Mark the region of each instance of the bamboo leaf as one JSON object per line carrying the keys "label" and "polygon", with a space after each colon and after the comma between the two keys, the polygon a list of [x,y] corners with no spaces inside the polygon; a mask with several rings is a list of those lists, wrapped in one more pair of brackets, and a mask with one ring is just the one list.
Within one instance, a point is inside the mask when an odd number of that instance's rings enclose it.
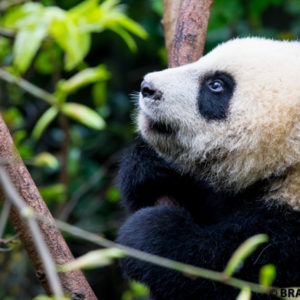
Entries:
{"label": "bamboo leaf", "polygon": [[133,52],[135,52],[137,51],[137,47],[135,42],[131,35],[125,30],[122,27],[115,24],[109,27],[109,29],[113,31],[121,37],[127,45],[129,49]]}
{"label": "bamboo leaf", "polygon": [[11,9],[7,12],[3,18],[3,26],[6,27],[14,29],[24,29],[25,27],[34,25],[39,23],[44,12],[44,8],[42,4],[40,3],[28,2],[30,3],[25,3],[24,5],[18,6]]}
{"label": "bamboo leaf", "polygon": [[54,169],[58,168],[59,164],[59,163],[56,157],[51,154],[47,152],[44,152],[40,153],[34,158],[33,163],[37,166],[44,167],[48,167]]}
{"label": "bamboo leaf", "polygon": [[59,266],[58,269],[61,272],[66,272],[84,268],[92,268],[105,266],[111,264],[115,258],[120,258],[124,256],[124,254],[122,250],[115,248],[107,248],[109,249],[104,249],[92,251],[80,257],[69,263],[62,266]]}
{"label": "bamboo leaf", "polygon": [[36,124],[34,128],[32,133],[32,137],[35,139],[39,139],[43,132],[54,119],[57,115],[58,114],[58,110],[57,108],[53,106],[54,107],[50,107],[40,118]]}
{"label": "bamboo leaf", "polygon": [[121,15],[120,13],[120,17],[114,20],[118,22],[119,26],[120,25],[125,29],[139,37],[143,39],[146,39],[148,36],[147,32],[139,25],[134,21],[129,18],[125,15]]}
{"label": "bamboo leaf", "polygon": [[47,26],[39,24],[33,28],[25,28],[19,31],[16,37],[13,50],[14,64],[19,71],[23,73],[27,70],[31,63],[40,46],[43,39],[47,33]]}
{"label": "bamboo leaf", "polygon": [[228,276],[232,276],[233,274],[240,265],[244,262],[246,258],[252,254],[261,244],[267,242],[268,240],[268,236],[264,234],[258,234],[253,236],[248,239],[238,247],[238,249],[234,252],[232,256],[228,262],[226,267],[224,271],[224,274]]}
{"label": "bamboo leaf", "polygon": [[251,291],[249,287],[247,286],[243,287],[243,288],[240,293],[236,299],[237,300],[250,300],[251,298]]}
{"label": "bamboo leaf", "polygon": [[94,129],[99,130],[103,129],[105,126],[105,122],[102,118],[97,112],[86,106],[81,104],[75,103],[66,103],[62,105],[62,112],[69,117],[89,127]]}
{"label": "bamboo leaf", "polygon": [[259,280],[259,282],[266,288],[268,289],[272,284],[274,281],[276,277],[276,268],[273,264],[269,264],[264,266],[260,269]]}
{"label": "bamboo leaf", "polygon": [[100,65],[100,66],[93,68],[84,69],[84,70],[78,73],[69,79],[60,83],[59,87],[65,94],[69,94],[86,85],[97,82],[101,80],[107,80],[109,77],[109,73],[106,68],[105,65]]}
{"label": "bamboo leaf", "polygon": [[[88,51],[90,47],[90,34],[81,32],[79,28],[67,14],[63,11],[57,9],[52,11],[48,10],[48,14],[52,15],[56,13],[56,17],[54,17],[49,30],[51,34],[60,47],[66,52],[65,61],[65,70],[71,70],[77,66],[84,58]],[[59,12],[59,18],[57,13],[55,12]]]}

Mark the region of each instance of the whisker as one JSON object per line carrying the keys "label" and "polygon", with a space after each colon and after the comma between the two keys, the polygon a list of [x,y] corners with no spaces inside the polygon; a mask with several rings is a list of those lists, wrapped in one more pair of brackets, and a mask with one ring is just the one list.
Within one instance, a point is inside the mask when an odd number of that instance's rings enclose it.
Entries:
{"label": "whisker", "polygon": [[131,93],[130,92],[129,97],[131,101],[136,106],[138,106],[139,98],[139,92],[137,91],[135,91]]}

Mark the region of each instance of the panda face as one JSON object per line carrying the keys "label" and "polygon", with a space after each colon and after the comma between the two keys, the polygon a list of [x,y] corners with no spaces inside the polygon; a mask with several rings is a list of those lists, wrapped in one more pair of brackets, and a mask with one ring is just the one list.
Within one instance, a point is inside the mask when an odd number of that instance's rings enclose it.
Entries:
{"label": "panda face", "polygon": [[166,158],[177,163],[183,172],[191,172],[200,178],[204,178],[210,181],[212,185],[222,190],[237,192],[258,180],[274,175],[281,175],[289,168],[300,163],[300,42],[282,42],[256,38],[235,39],[219,46],[195,63],[146,75],[142,84],[139,100],[138,126],[141,133],[148,142]]}

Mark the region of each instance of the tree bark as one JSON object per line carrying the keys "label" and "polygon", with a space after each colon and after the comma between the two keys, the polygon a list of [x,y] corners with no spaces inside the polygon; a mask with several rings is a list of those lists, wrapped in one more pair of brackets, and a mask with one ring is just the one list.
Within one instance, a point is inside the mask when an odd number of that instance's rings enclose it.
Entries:
{"label": "tree bark", "polygon": [[194,62],[202,56],[204,48],[207,28],[210,12],[213,2],[213,0],[164,0],[164,12],[163,21],[168,59],[169,63],[169,67],[175,67]]}
{"label": "tree bark", "polygon": [[[17,152],[15,148],[10,134],[1,116],[0,117],[0,159],[6,162],[5,169],[18,193],[28,206],[32,208],[37,215],[42,215],[48,222],[39,222],[40,229],[55,264],[64,264],[73,260],[74,258],[59,230],[54,226],[48,224],[53,224],[54,220],[22,160]],[[50,288],[47,280],[42,262],[33,242],[31,233],[28,229],[26,224],[16,208],[12,207],[10,215],[10,219],[24,246],[33,265],[37,276],[47,293],[50,294]],[[74,271],[66,273],[60,273],[60,280],[65,293],[73,300],[97,300],[97,299],[81,271]],[[4,188],[0,186],[0,200],[5,201],[5,195]]]}
{"label": "tree bark", "polygon": [[165,41],[165,45],[167,52],[168,62],[172,61],[171,60],[171,50],[173,46],[173,40],[174,40],[177,21],[180,5],[182,1],[183,0],[163,0],[163,17],[162,22],[164,29]]}
{"label": "tree bark", "polygon": [[[170,68],[179,66],[197,61],[201,57],[203,53],[205,43],[207,27],[213,0],[163,0],[163,10],[164,10],[162,22],[164,28],[166,51],[167,49],[168,64]],[[164,205],[177,206],[176,200],[167,196],[164,196],[157,199],[156,205]],[[155,300],[152,296],[151,300]]]}

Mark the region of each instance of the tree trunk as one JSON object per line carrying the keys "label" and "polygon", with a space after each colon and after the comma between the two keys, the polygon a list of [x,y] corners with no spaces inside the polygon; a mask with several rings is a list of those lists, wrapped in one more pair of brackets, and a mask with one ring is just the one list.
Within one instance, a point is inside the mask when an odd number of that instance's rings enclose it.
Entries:
{"label": "tree trunk", "polygon": [[169,67],[175,67],[194,62],[202,56],[204,48],[207,28],[210,12],[214,0],[163,0],[164,8],[163,23],[165,35],[165,41],[168,57]]}

